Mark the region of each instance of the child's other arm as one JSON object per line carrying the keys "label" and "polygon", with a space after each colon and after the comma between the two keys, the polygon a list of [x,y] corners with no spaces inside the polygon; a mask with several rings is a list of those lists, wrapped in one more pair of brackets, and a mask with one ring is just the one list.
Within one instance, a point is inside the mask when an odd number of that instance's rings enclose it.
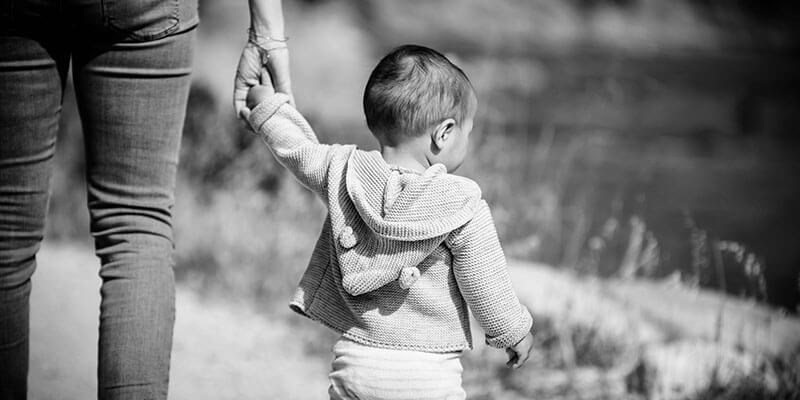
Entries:
{"label": "child's other arm", "polygon": [[252,129],[263,139],[279,162],[293,173],[302,184],[319,195],[323,196],[328,164],[330,157],[331,146],[320,144],[312,129],[303,116],[289,104],[290,97],[283,93],[273,93],[271,89],[264,86],[254,86],[248,96],[248,107],[252,108],[249,120]]}
{"label": "child's other arm", "polygon": [[480,207],[472,220],[451,234],[446,241],[453,255],[453,271],[462,294],[475,317],[486,333],[486,341],[490,346],[508,349],[510,359],[509,366],[519,367],[528,357],[532,318],[527,308],[521,304],[514,291],[505,260],[488,205],[482,200]]}

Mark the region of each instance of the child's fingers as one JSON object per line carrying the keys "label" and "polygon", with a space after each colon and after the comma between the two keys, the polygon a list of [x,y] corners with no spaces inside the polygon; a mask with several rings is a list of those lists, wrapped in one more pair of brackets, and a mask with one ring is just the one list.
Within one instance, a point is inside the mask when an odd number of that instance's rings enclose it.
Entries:
{"label": "child's fingers", "polygon": [[514,367],[514,366],[517,362],[519,358],[519,354],[511,348],[506,348],[505,350],[509,358],[505,365],[508,367]]}
{"label": "child's fingers", "polygon": [[520,367],[524,365],[527,361],[531,353],[527,352],[523,352],[521,353],[517,353],[518,355],[512,367],[513,368],[515,369]]}

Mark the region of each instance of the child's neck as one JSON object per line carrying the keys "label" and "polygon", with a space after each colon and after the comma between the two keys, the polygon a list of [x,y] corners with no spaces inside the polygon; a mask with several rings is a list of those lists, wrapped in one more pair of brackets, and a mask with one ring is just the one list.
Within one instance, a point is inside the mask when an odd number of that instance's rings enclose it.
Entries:
{"label": "child's neck", "polygon": [[416,171],[423,172],[430,166],[426,157],[419,152],[415,151],[407,146],[398,146],[394,147],[390,146],[382,146],[381,151],[382,157],[388,164]]}

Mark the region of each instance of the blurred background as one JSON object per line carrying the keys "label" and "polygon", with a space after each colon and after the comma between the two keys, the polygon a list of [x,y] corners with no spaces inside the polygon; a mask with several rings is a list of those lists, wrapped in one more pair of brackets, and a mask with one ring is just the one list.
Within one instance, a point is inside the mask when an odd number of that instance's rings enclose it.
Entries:
{"label": "blurred background", "polygon": [[[474,332],[477,348],[465,357],[465,388],[473,399],[617,399],[800,398],[800,226],[797,218],[800,135],[800,67],[796,3],[788,0],[458,0],[394,1],[386,0],[284,1],[296,102],[323,142],[354,143],[365,149],[377,148],[362,115],[361,95],[370,70],[389,49],[406,42],[427,45],[448,54],[472,79],[480,101],[470,156],[458,173],[478,181],[491,208],[521,298],[534,312],[537,348],[527,368],[511,372],[503,367],[504,353],[483,347],[480,332]],[[335,334],[290,312],[287,303],[303,271],[324,218],[325,208],[273,160],[267,149],[234,118],[231,96],[234,73],[249,22],[246,2],[201,0],[196,62],[185,125],[175,217],[179,295],[172,382],[172,398],[327,398],[325,378]],[[60,268],[96,277],[88,227],[80,125],[72,92],[67,92],[62,120],[45,250],[40,270]],[[62,338],[36,332],[67,330],[65,316],[76,312],[57,295],[70,285],[36,274],[33,333],[32,398],[85,398],[93,389],[93,321],[85,320],[85,334],[74,335],[86,366],[64,355],[63,367],[55,346]],[[77,301],[81,307],[96,309],[95,300]]]}

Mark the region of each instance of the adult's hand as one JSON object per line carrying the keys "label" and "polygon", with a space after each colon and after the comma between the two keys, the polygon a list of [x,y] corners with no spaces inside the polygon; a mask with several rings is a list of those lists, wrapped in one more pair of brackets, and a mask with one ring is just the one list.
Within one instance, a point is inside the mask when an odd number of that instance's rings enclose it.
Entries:
{"label": "adult's hand", "polygon": [[294,105],[294,99],[292,91],[291,84],[288,47],[283,47],[267,51],[266,64],[266,68],[262,68],[261,75],[261,79],[262,85],[267,85],[265,82],[271,81],[275,91],[289,95],[291,104]]}
{"label": "adult's hand", "polygon": [[256,85],[272,86],[276,92],[281,92],[290,96],[291,101],[294,105],[289,66],[289,55],[288,48],[284,46],[267,50],[248,41],[243,50],[238,65],[234,86],[234,105],[237,115],[245,121],[249,116],[250,110],[246,105],[247,94],[250,88]]}
{"label": "adult's hand", "polygon": [[[235,111],[238,117],[244,120],[248,119],[250,111],[246,106],[246,99],[249,88],[259,84],[262,66],[260,52],[257,46],[249,42],[245,46],[240,57],[236,73],[234,85],[234,105]],[[271,82],[271,79],[266,80]]]}
{"label": "adult's hand", "polygon": [[294,105],[289,68],[289,54],[285,39],[283,13],[281,0],[248,0],[251,20],[249,37],[240,57],[234,84],[234,107],[237,114],[240,118],[247,119],[250,111],[246,105],[246,98],[250,87],[257,85],[272,85],[275,91],[288,94]]}

